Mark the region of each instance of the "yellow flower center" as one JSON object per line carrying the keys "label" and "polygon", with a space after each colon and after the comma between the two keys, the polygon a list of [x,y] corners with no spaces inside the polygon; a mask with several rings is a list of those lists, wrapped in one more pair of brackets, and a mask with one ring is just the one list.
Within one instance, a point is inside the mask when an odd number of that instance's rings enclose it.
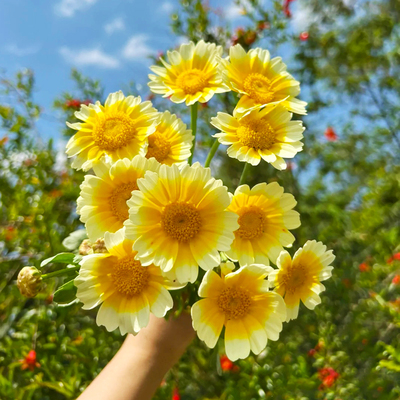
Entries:
{"label": "yellow flower center", "polygon": [[274,92],[271,88],[271,81],[266,77],[259,73],[250,73],[245,79],[243,85],[245,91],[248,95],[251,98],[257,103],[262,104],[266,104],[272,102],[274,98]]}
{"label": "yellow flower center", "polygon": [[227,319],[237,319],[242,317],[246,315],[252,303],[251,298],[247,290],[244,290],[240,288],[229,287],[224,289],[218,298],[218,305],[221,311],[225,314]]}
{"label": "yellow flower center", "polygon": [[126,203],[130,198],[133,190],[138,190],[138,187],[135,180],[135,182],[124,183],[118,186],[113,190],[111,195],[109,199],[109,204],[112,211],[114,215],[119,221],[123,222],[129,218],[129,208]]}
{"label": "yellow flower center", "polygon": [[176,82],[177,86],[183,90],[185,94],[190,94],[192,95],[202,91],[207,84],[207,80],[204,72],[198,69],[195,68],[182,72],[177,78]]}
{"label": "yellow flower center", "polygon": [[240,211],[240,216],[238,220],[239,225],[239,229],[235,233],[236,235],[243,239],[251,240],[260,236],[264,233],[266,221],[265,213],[257,207],[251,206],[245,208]]}
{"label": "yellow flower center", "polygon": [[309,279],[309,277],[306,268],[300,264],[296,264],[298,265],[293,265],[287,269],[285,273],[281,277],[280,282],[280,286],[285,286],[285,290],[291,294],[295,293],[297,290],[302,288]]}
{"label": "yellow flower center", "polygon": [[165,207],[161,217],[161,226],[168,235],[180,242],[186,243],[196,236],[199,232],[202,224],[199,212],[193,205],[185,203],[176,202],[170,204]]}
{"label": "yellow flower center", "polygon": [[97,120],[93,129],[93,139],[95,143],[100,149],[108,151],[114,151],[127,145],[134,137],[136,133],[134,122],[126,113],[119,111],[109,112],[103,114],[98,114]]}
{"label": "yellow flower center", "polygon": [[241,124],[237,131],[237,135],[239,140],[242,145],[252,148],[256,150],[262,150],[269,149],[276,141],[276,134],[271,126],[267,121],[263,119],[253,120],[248,120],[246,117],[245,120],[240,123]]}
{"label": "yellow flower center", "polygon": [[171,147],[170,141],[166,140],[162,133],[157,131],[148,137],[148,148],[146,158],[154,157],[157,161],[161,163],[168,157]]}
{"label": "yellow flower center", "polygon": [[134,259],[134,255],[130,255],[118,261],[114,266],[113,271],[111,274],[111,280],[118,292],[128,297],[132,297],[139,294],[147,287],[150,275],[147,268],[142,266],[140,262]]}

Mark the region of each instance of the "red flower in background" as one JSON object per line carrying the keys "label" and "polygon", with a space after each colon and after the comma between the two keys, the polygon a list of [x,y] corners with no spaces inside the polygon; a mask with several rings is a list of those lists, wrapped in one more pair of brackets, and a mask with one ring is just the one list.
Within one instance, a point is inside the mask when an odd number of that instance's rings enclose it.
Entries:
{"label": "red flower in background", "polygon": [[395,275],[392,280],[392,283],[396,285],[400,283],[400,275]]}
{"label": "red flower in background", "polygon": [[312,350],[311,348],[308,352],[308,356],[310,357],[314,357],[314,356],[317,352],[317,351],[314,347]]}
{"label": "red flower in background", "polygon": [[30,350],[27,356],[22,360],[20,360],[22,370],[28,369],[31,371],[32,371],[36,368],[35,367],[39,368],[40,366],[36,359],[36,354],[35,350]]}
{"label": "red flower in background", "polygon": [[224,355],[220,357],[220,361],[221,369],[224,371],[230,371],[237,372],[239,369],[239,367],[234,364],[226,355]]}
{"label": "red flower in background", "polygon": [[301,34],[300,32],[299,39],[302,41],[307,41],[309,37],[309,33],[307,32],[302,32]]}
{"label": "red flower in background", "polygon": [[367,272],[371,269],[370,268],[366,263],[361,263],[359,266],[360,273],[361,272]]}
{"label": "red flower in background", "polygon": [[257,35],[256,32],[252,31],[248,31],[245,36],[245,43],[249,45],[253,44],[256,40],[257,39]]}
{"label": "red flower in background", "polygon": [[268,29],[269,29],[270,25],[269,23],[264,21],[259,21],[257,25],[257,29],[261,31]]}
{"label": "red flower in background", "polygon": [[332,127],[328,126],[324,134],[327,140],[333,142],[338,140],[338,137],[336,133]]}
{"label": "red flower in background", "polygon": [[327,387],[331,387],[336,381],[339,377],[339,373],[332,368],[330,367],[326,367],[328,368],[323,368],[318,371],[318,376],[319,378],[322,382],[320,386],[320,390],[321,390]]}
{"label": "red flower in background", "polygon": [[80,100],[76,99],[72,99],[65,102],[65,106],[68,108],[80,108],[81,102]]}
{"label": "red flower in background", "polygon": [[173,390],[172,400],[179,400],[181,399],[178,388],[176,386]]}
{"label": "red flower in background", "polygon": [[399,262],[400,258],[400,252],[398,253],[393,254],[390,258],[389,256],[389,259],[387,261],[388,264],[392,263],[394,260],[398,260]]}
{"label": "red flower in background", "polygon": [[93,102],[89,99],[87,99],[83,101],[82,104],[86,105],[87,106]]}
{"label": "red flower in background", "polygon": [[7,241],[11,241],[12,240],[16,237],[17,233],[17,231],[15,227],[11,226],[7,226],[5,230],[6,230],[5,236],[5,240]]}
{"label": "red flower in background", "polygon": [[225,355],[224,355],[220,357],[220,361],[221,369],[224,371],[229,371],[233,369],[234,365],[232,361]]}
{"label": "red flower in background", "polygon": [[290,9],[290,3],[295,0],[284,0],[283,5],[283,10],[286,17],[289,18],[292,16]]}

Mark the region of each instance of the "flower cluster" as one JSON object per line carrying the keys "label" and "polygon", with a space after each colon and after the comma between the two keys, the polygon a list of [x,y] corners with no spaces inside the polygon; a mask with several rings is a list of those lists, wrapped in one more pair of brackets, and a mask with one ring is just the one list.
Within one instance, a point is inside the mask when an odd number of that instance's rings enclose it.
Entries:
{"label": "flower cluster", "polygon": [[321,390],[331,387],[336,381],[340,376],[340,375],[337,371],[330,367],[326,367],[321,369],[318,371],[318,376],[322,383],[321,384],[319,388]]}
{"label": "flower cluster", "polygon": [[[283,248],[291,248],[295,240],[291,231],[301,226],[295,198],[276,182],[248,186],[244,182],[248,167],[265,161],[280,171],[287,167],[286,160],[302,150],[303,126],[301,121],[292,120],[293,113],[306,115],[306,103],[298,99],[300,84],[288,72],[280,57],[271,58],[269,51],[258,48],[246,52],[239,43],[231,48],[225,59],[221,46],[201,41],[182,45],[178,50],[167,52],[167,59],[160,58],[163,66],[151,66],[149,88],[154,93],[191,107],[192,129],[188,129],[182,120],[168,111],[158,112],[150,102],[118,92],[110,94],[104,103],[82,104],[75,116],[81,122],[67,123],[76,133],[68,142],[66,152],[73,159],[72,168],[94,172],[85,176],[77,203],[77,211],[89,237],[79,250],[83,256],[75,281],[76,295],[85,310],[99,306],[96,322],[110,331],[119,328],[120,332],[136,334],[149,323],[150,312],[161,319],[175,306],[191,307],[193,326],[199,336],[210,348],[215,347],[223,330],[226,356],[232,361],[247,357],[251,351],[257,355],[265,348],[268,340],[277,341],[284,324],[298,316],[300,300],[310,310],[322,301],[319,295],[326,288],[320,283],[331,276],[333,255],[321,242],[309,241],[292,256]],[[245,164],[239,187],[231,194],[221,180],[214,178],[210,169],[192,161],[196,141],[195,134],[198,103],[207,103],[215,94],[235,91],[241,97],[231,113],[220,112],[209,121],[218,131],[208,159],[214,155],[219,144],[228,145],[227,154]]]}
{"label": "flower cluster", "polygon": [[19,363],[21,363],[21,369],[24,370],[28,369],[32,371],[36,368],[40,368],[41,364],[37,362],[37,358],[36,351],[32,349],[29,352],[23,359],[19,360]]}

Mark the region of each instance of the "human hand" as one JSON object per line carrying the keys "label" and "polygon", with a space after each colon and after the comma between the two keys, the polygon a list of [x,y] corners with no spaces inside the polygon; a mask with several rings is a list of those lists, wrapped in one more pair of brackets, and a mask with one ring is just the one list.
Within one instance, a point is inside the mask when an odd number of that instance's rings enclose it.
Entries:
{"label": "human hand", "polygon": [[106,400],[110,399],[121,400],[149,400],[160,385],[161,380],[168,371],[179,359],[195,336],[190,315],[184,312],[176,319],[172,317],[168,320],[151,315],[149,325],[141,330],[136,336],[129,334],[121,348],[111,361],[82,394],[78,400]]}

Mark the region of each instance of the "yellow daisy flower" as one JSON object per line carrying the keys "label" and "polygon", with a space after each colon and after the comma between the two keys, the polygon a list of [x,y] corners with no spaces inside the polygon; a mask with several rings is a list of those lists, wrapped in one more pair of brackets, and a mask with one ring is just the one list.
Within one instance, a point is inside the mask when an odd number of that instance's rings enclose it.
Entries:
{"label": "yellow daisy flower", "polygon": [[119,328],[122,335],[126,333],[136,334],[148,324],[150,312],[161,319],[173,305],[172,297],[168,291],[169,283],[162,275],[160,268],[150,265],[146,267],[142,266],[140,262],[135,259],[136,252],[132,250],[133,242],[124,238],[123,229],[115,234],[106,233],[104,239],[109,253],[101,253],[85,256],[81,262],[81,268],[79,274],[74,281],[77,288],[77,297],[83,304],[83,309],[92,309],[101,304],[96,320],[97,324],[105,326],[109,332]]}
{"label": "yellow daisy flower", "polygon": [[222,145],[230,145],[227,151],[228,155],[241,161],[249,163],[253,165],[258,165],[262,159],[269,163],[279,170],[286,169],[287,165],[283,157],[288,158],[293,158],[297,152],[302,150],[303,145],[300,141],[303,137],[302,133],[304,129],[301,121],[290,121],[292,115],[282,105],[268,105],[264,108],[254,110],[243,116],[234,112],[233,116],[228,114],[219,112],[216,117],[211,119],[211,124],[222,132],[214,135]]}
{"label": "yellow daisy flower", "polygon": [[210,168],[204,168],[197,163],[192,166],[186,165],[181,169],[174,165],[170,166],[162,165],[157,173],[147,172],[143,179],[138,180],[139,191],[134,191],[131,198],[127,203],[129,207],[129,220],[125,222],[126,230],[126,237],[135,240],[134,249],[139,252],[137,256],[143,265],[155,264],[165,271],[173,271],[180,283],[194,282],[198,274],[198,265],[206,271],[220,264],[219,251],[228,251],[234,238],[233,232],[238,228],[237,215],[225,210],[229,206],[230,200],[227,189],[222,182],[211,177]]}
{"label": "yellow daisy flower", "polygon": [[202,40],[195,45],[193,42],[181,45],[179,51],[168,51],[167,55],[169,63],[165,62],[162,58],[160,59],[164,67],[154,66],[149,68],[157,75],[149,74],[150,81],[148,84],[152,92],[164,95],[163,97],[170,97],[171,101],[178,103],[186,102],[187,106],[194,104],[198,101],[202,103],[208,102],[212,98],[215,93],[221,93],[229,91],[228,87],[223,84],[221,78],[218,66],[220,57],[222,54],[222,46],[217,46],[213,43],[206,43]]}
{"label": "yellow daisy flower", "polygon": [[293,260],[287,251],[283,251],[280,255],[277,261],[278,269],[271,272],[268,278],[277,293],[284,297],[287,308],[287,322],[298,317],[300,299],[308,309],[313,310],[315,306],[321,303],[321,299],[319,294],[326,289],[320,282],[325,280],[331,277],[333,267],[329,265],[335,260],[332,250],[326,251],[326,246],[321,242],[317,242],[314,240],[305,242],[304,247],[299,249],[295,254]]}
{"label": "yellow daisy flower", "polygon": [[67,126],[78,131],[67,143],[66,152],[69,157],[76,156],[72,164],[72,168],[88,170],[106,154],[114,161],[125,157],[130,159],[139,154],[145,156],[147,148],[147,137],[155,131],[154,123],[158,116],[157,112],[149,101],[141,103],[141,97],[126,96],[120,91],[108,96],[104,106],[97,102],[88,106],[82,104],[79,112],[75,112],[75,116],[83,122],[71,123],[67,122]]}
{"label": "yellow daisy flower", "polygon": [[269,184],[261,183],[250,189],[248,185],[241,185],[236,189],[230,205],[226,210],[236,213],[239,217],[239,229],[235,231],[235,237],[230,250],[226,252],[227,256],[234,261],[239,261],[240,265],[245,265],[253,263],[260,263],[268,265],[270,260],[275,263],[284,246],[289,247],[295,239],[289,230],[300,226],[300,214],[293,209],[297,203],[292,195],[284,192],[283,188],[278,183],[274,182]]}
{"label": "yellow daisy flower", "polygon": [[186,124],[183,123],[181,119],[177,118],[175,114],[171,114],[169,111],[165,111],[161,116],[156,128],[155,132],[148,137],[148,145],[146,158],[154,157],[159,162],[163,164],[170,165],[175,163],[179,165],[184,162],[190,157],[193,137],[191,130],[186,129]]}
{"label": "yellow daisy flower", "polygon": [[273,268],[259,264],[253,264],[221,277],[214,271],[208,271],[205,275],[199,289],[199,296],[204,298],[194,304],[191,310],[193,325],[200,339],[204,341],[208,347],[214,348],[223,328],[225,325],[225,351],[229,359],[233,361],[245,358],[252,352],[258,354],[265,348],[268,340],[278,340],[282,327],[282,323],[286,318],[285,304],[281,296],[275,292],[270,292],[268,282],[265,278]]}
{"label": "yellow daisy flower", "polygon": [[296,98],[300,91],[300,83],[293,78],[286,70],[286,66],[280,57],[276,57],[271,60],[269,51],[258,48],[249,50],[247,53],[240,44],[238,44],[230,48],[229,59],[221,59],[221,66],[222,78],[225,83],[231,90],[243,94],[235,110],[241,114],[253,109],[258,108],[269,103],[279,103],[290,111],[299,114],[306,114],[306,108],[307,103]]}
{"label": "yellow daisy flower", "polygon": [[104,236],[106,231],[113,233],[124,227],[123,222],[129,218],[128,208],[126,201],[131,197],[132,191],[138,190],[137,180],[145,175],[145,171],[158,171],[160,165],[153,157],[151,160],[139,155],[130,160],[126,158],[118,161],[113,164],[102,161],[94,165],[94,170],[96,175],[86,175],[84,181],[80,187],[81,189],[80,196],[77,201],[77,212],[80,216],[80,220],[85,224],[89,239],[93,242],[97,239]]}

